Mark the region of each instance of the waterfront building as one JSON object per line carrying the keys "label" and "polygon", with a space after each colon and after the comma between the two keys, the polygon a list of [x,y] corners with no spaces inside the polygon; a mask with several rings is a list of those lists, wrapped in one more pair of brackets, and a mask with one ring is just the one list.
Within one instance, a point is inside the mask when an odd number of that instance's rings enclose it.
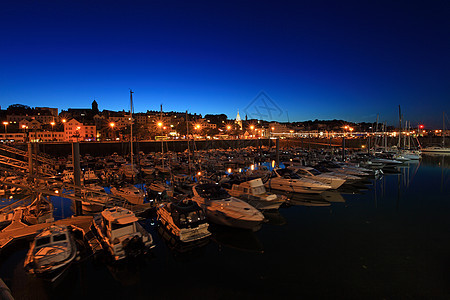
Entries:
{"label": "waterfront building", "polygon": [[87,122],[83,123],[75,119],[72,119],[64,123],[64,140],[69,142],[74,141],[96,141],[96,126],[93,124]]}

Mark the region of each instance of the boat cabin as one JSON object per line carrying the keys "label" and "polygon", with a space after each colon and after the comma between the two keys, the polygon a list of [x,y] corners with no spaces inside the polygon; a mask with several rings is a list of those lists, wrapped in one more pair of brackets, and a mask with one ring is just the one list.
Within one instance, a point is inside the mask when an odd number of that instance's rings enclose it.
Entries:
{"label": "boat cabin", "polygon": [[110,209],[105,210],[101,213],[102,217],[103,226],[109,239],[113,242],[115,238],[118,238],[126,235],[130,235],[136,232],[136,228],[135,223],[138,219],[134,214],[134,213],[126,209],[119,207],[115,207]]}
{"label": "boat cabin", "polygon": [[195,227],[199,224],[206,223],[206,217],[203,211],[195,201],[189,200],[190,201],[181,202],[177,204],[169,203],[167,207],[168,211],[170,211],[173,221],[178,228],[188,228]]}

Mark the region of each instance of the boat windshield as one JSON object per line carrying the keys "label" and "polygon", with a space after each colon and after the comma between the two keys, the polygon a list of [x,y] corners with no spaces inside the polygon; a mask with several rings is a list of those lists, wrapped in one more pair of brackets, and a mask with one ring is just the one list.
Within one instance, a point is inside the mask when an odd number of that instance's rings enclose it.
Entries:
{"label": "boat windshield", "polygon": [[193,211],[179,214],[179,218],[174,220],[180,228],[185,228],[189,226],[189,225],[193,225],[205,220],[205,218],[204,214],[202,210],[196,210],[198,211]]}
{"label": "boat windshield", "polygon": [[53,241],[56,242],[61,241],[65,241],[66,239],[66,235],[64,234],[58,234],[53,236]]}
{"label": "boat windshield", "polygon": [[310,170],[309,171],[309,172],[316,176],[321,174],[321,172],[316,169],[312,169]]}
{"label": "boat windshield", "polygon": [[48,237],[43,237],[36,240],[36,247],[38,247],[44,245],[49,244],[51,240],[50,241],[50,236],[46,236]]}
{"label": "boat windshield", "polygon": [[123,229],[129,227],[129,228],[131,231],[133,226],[132,222],[131,224],[123,224],[113,223],[111,224],[111,228],[112,230]]}
{"label": "boat windshield", "polygon": [[275,172],[277,172],[279,176],[288,179],[300,179],[300,176],[292,171],[293,170],[287,169],[279,169]]}
{"label": "boat windshield", "polygon": [[220,187],[220,186],[213,184],[207,184],[203,185],[200,185],[196,187],[196,189],[200,196],[209,200],[219,200],[224,199],[230,197],[230,196],[227,191]]}
{"label": "boat windshield", "polygon": [[257,186],[253,188],[253,194],[256,195],[260,195],[266,193],[266,189],[265,189],[264,185],[260,185],[262,186]]}

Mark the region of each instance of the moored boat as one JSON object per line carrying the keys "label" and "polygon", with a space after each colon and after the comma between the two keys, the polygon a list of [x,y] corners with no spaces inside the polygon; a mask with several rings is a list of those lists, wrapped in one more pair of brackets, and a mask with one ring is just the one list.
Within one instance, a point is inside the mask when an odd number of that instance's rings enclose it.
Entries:
{"label": "moored boat", "polygon": [[134,213],[127,209],[120,207],[112,207],[114,208],[105,209],[101,214],[94,217],[93,224],[104,248],[110,253],[115,261],[121,260],[127,257],[135,257],[142,254],[146,254],[150,249],[154,247],[152,236],[137,222],[138,220]]}
{"label": "moored boat", "polygon": [[246,229],[257,230],[264,220],[264,215],[255,208],[247,203],[234,197],[231,197],[225,190],[216,184],[200,184],[193,187],[193,191],[194,195],[192,199],[194,201],[203,209],[208,219],[212,222],[221,225]]}
{"label": "moored boat", "polygon": [[274,169],[272,172],[271,177],[265,182],[265,186],[271,189],[282,190],[287,192],[300,193],[315,194],[319,194],[326,190],[332,189],[331,185],[320,182],[319,181],[301,177],[290,169]]}
{"label": "moored boat", "polygon": [[128,185],[120,186],[116,187],[112,187],[110,191],[113,195],[120,196],[126,199],[129,203],[134,204],[143,204],[145,196],[145,193],[140,189],[130,184]]}
{"label": "moored boat", "polygon": [[206,220],[206,217],[203,211],[198,205],[197,203],[191,200],[181,201],[177,203],[173,202],[164,203],[157,207],[157,212],[158,218],[163,226],[178,240],[186,243],[191,242],[209,237],[211,234],[208,230],[209,225]]}
{"label": "moored boat", "polygon": [[268,192],[267,193],[266,189],[260,177],[249,181],[243,182],[239,184],[233,184],[231,188],[226,190],[230,193],[230,195],[238,198],[248,203],[256,208],[260,210],[264,210],[277,209],[286,201],[287,197]]}
{"label": "moored boat", "polygon": [[52,225],[39,233],[31,244],[31,245],[24,262],[24,267],[29,273],[39,275],[51,281],[56,280],[66,270],[69,265],[77,256],[77,248],[76,243],[70,232],[68,227],[63,225]]}

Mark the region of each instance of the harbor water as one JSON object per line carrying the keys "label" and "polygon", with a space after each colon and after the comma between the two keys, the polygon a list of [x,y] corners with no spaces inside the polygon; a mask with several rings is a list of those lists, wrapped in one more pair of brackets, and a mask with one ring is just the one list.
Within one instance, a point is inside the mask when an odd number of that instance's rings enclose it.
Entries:
{"label": "harbor water", "polygon": [[[141,223],[153,235],[156,245],[148,257],[113,265],[103,257],[86,257],[75,263],[57,283],[49,284],[27,274],[22,267],[28,247],[28,243],[18,243],[0,256],[0,276],[11,290],[15,299],[253,299],[331,298],[344,299],[381,299],[416,298],[437,299],[450,298],[450,156],[424,156],[421,161],[407,163],[393,171],[371,180],[363,189],[347,190],[329,199],[343,199],[328,206],[283,205],[278,211],[266,213],[267,222],[256,232],[220,227],[211,227],[212,237],[208,244],[182,252],[178,251],[163,239],[155,219],[151,217]],[[70,200],[52,197],[55,207],[55,218],[64,218],[72,215]]]}

